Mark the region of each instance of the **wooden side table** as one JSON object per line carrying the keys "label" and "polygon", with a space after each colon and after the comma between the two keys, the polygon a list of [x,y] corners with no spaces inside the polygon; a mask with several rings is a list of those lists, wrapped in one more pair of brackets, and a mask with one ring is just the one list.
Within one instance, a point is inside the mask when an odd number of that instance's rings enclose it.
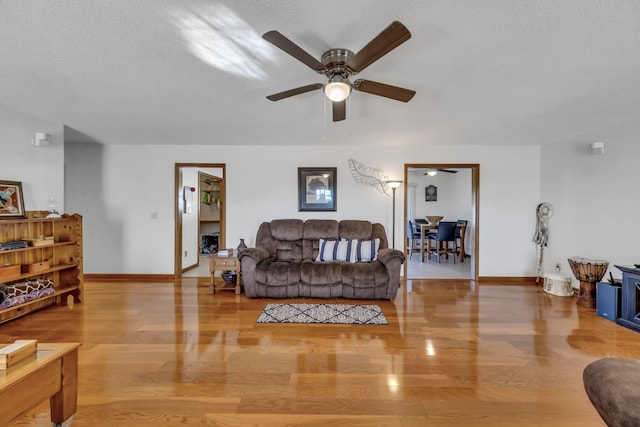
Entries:
{"label": "wooden side table", "polygon": [[[235,289],[235,294],[241,294],[241,277],[240,262],[237,256],[233,255],[229,256],[218,256],[217,254],[213,254],[210,258],[209,271],[210,269],[210,281],[212,294],[216,294],[216,290],[233,289]],[[215,271],[224,271],[227,270],[234,271],[237,273],[235,286],[228,286],[223,283],[222,287],[216,288],[214,275]]]}
{"label": "wooden side table", "polygon": [[0,425],[6,425],[20,415],[48,399],[50,400],[50,412],[51,420],[54,426],[69,425],[77,407],[78,376],[77,371],[78,351],[79,343],[38,343],[36,356],[20,362],[3,373],[0,379]]}

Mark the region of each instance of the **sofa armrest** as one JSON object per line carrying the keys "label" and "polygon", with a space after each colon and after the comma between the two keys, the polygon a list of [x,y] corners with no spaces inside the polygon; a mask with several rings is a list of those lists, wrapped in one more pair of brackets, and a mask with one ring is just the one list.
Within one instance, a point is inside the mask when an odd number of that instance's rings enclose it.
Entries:
{"label": "sofa armrest", "polygon": [[257,264],[261,262],[262,260],[270,258],[270,254],[268,250],[264,248],[248,248],[239,252],[238,256],[241,263],[244,257],[249,257]]}
{"label": "sofa armrest", "polygon": [[238,258],[239,258],[241,266],[242,286],[244,287],[245,295],[250,298],[254,298],[257,297],[256,266],[266,260],[270,259],[270,252],[264,248],[248,248],[239,252]]}
{"label": "sofa armrest", "polygon": [[388,248],[384,248],[378,250],[377,258],[380,262],[386,266],[391,263],[395,259],[399,259],[401,265],[405,260],[405,256],[403,252],[399,250],[395,249]]}
{"label": "sofa armrest", "polygon": [[399,250],[389,248],[379,249],[377,256],[377,260],[383,265],[387,272],[388,276],[388,285],[386,298],[392,300],[396,297],[400,281],[400,273],[401,267],[405,260],[405,256],[403,252]]}

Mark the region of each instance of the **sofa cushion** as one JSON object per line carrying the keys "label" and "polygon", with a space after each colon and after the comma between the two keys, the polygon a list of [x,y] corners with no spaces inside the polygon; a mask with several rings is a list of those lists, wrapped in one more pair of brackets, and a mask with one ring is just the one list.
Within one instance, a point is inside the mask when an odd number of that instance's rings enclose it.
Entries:
{"label": "sofa cushion", "polygon": [[302,247],[302,259],[309,260],[316,260],[319,248],[319,239],[332,240],[339,240],[339,223],[335,220],[328,220],[310,219],[305,221],[303,234]]}
{"label": "sofa cushion", "polygon": [[374,261],[369,263],[344,263],[342,268],[343,294],[346,298],[365,299],[377,299],[386,298],[388,290],[388,272],[384,265],[378,261]]}
{"label": "sofa cushion", "polygon": [[275,259],[279,261],[293,261],[295,260],[300,261],[302,252],[302,240],[294,241],[286,241],[278,240],[274,241],[275,251]]}
{"label": "sofa cushion", "polygon": [[348,264],[342,261],[322,262],[317,262],[310,260],[304,260],[301,265],[301,281],[299,289],[299,297],[314,298],[339,298],[343,296],[342,287],[342,277],[341,273],[343,265]]}
{"label": "sofa cushion", "polygon": [[282,219],[280,220],[272,220],[270,226],[272,239],[288,241],[296,241],[303,238],[304,221],[300,219]]}
{"label": "sofa cushion", "polygon": [[257,290],[257,296],[266,297],[284,298],[297,296],[299,292],[299,286],[301,275],[301,261],[295,261],[290,262],[282,261],[276,261],[267,259],[256,265],[255,272],[255,279],[258,286]]}
{"label": "sofa cushion", "polygon": [[344,261],[355,262],[355,249],[358,242],[353,240],[331,240],[319,239],[319,251],[315,261],[323,262],[330,261]]}
{"label": "sofa cushion", "polygon": [[268,273],[264,278],[264,283],[274,286],[279,286],[297,283],[300,281],[300,271],[301,265],[300,261],[287,262],[277,261],[269,264]]}
{"label": "sofa cushion", "polygon": [[309,260],[304,260],[301,264],[301,268],[300,279],[303,284],[316,285],[325,285],[340,284],[342,281],[342,264],[345,263],[340,261],[324,262],[317,262]]}
{"label": "sofa cushion", "polygon": [[358,220],[342,220],[339,224],[339,238],[348,240],[352,239],[363,240],[369,240],[373,238],[373,226],[370,221]]}
{"label": "sofa cushion", "polygon": [[303,238],[306,239],[311,240],[328,239],[339,240],[339,223],[335,220],[325,220],[311,219],[306,221],[304,225]]}

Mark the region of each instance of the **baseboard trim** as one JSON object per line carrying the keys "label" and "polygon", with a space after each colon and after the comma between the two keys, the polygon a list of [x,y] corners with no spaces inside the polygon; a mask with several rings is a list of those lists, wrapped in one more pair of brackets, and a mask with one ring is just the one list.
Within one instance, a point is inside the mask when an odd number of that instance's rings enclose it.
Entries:
{"label": "baseboard trim", "polygon": [[513,277],[493,276],[480,276],[477,282],[481,284],[502,285],[536,285],[536,277],[517,276]]}
{"label": "baseboard trim", "polygon": [[83,276],[85,281],[117,282],[167,282],[174,281],[174,276],[169,274],[84,274]]}
{"label": "baseboard trim", "polygon": [[[174,276],[169,274],[84,274],[83,276],[85,281],[119,282],[170,282],[175,280]],[[535,285],[536,277],[524,277],[484,276],[480,276],[478,280],[479,284],[504,285]],[[470,279],[418,279],[422,281],[430,280],[437,281],[450,280],[467,281]],[[412,280],[402,277],[403,281]]]}

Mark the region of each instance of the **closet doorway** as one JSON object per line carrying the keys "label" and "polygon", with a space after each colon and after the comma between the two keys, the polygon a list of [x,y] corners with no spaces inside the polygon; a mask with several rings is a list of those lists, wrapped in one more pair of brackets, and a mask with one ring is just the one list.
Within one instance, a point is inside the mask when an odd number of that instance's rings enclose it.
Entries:
{"label": "closet doorway", "polygon": [[[404,179],[404,225],[405,235],[404,244],[406,259],[404,266],[404,274],[407,279],[465,279],[478,280],[479,192],[479,164],[444,164],[422,163],[420,164],[405,164]],[[420,229],[415,223],[426,222],[426,216],[442,216],[444,221],[466,220],[464,252],[469,256],[464,257],[462,263],[458,252],[455,265],[450,254],[447,260],[444,256],[439,262],[435,254],[429,258],[425,251],[425,260],[421,259],[420,239],[410,240],[410,230]]]}
{"label": "closet doorway", "polygon": [[[226,221],[226,164],[210,163],[175,163],[175,208],[174,277],[208,277],[207,253],[216,247],[225,247]],[[203,249],[203,240],[207,247]],[[203,239],[203,234],[209,238]]]}

